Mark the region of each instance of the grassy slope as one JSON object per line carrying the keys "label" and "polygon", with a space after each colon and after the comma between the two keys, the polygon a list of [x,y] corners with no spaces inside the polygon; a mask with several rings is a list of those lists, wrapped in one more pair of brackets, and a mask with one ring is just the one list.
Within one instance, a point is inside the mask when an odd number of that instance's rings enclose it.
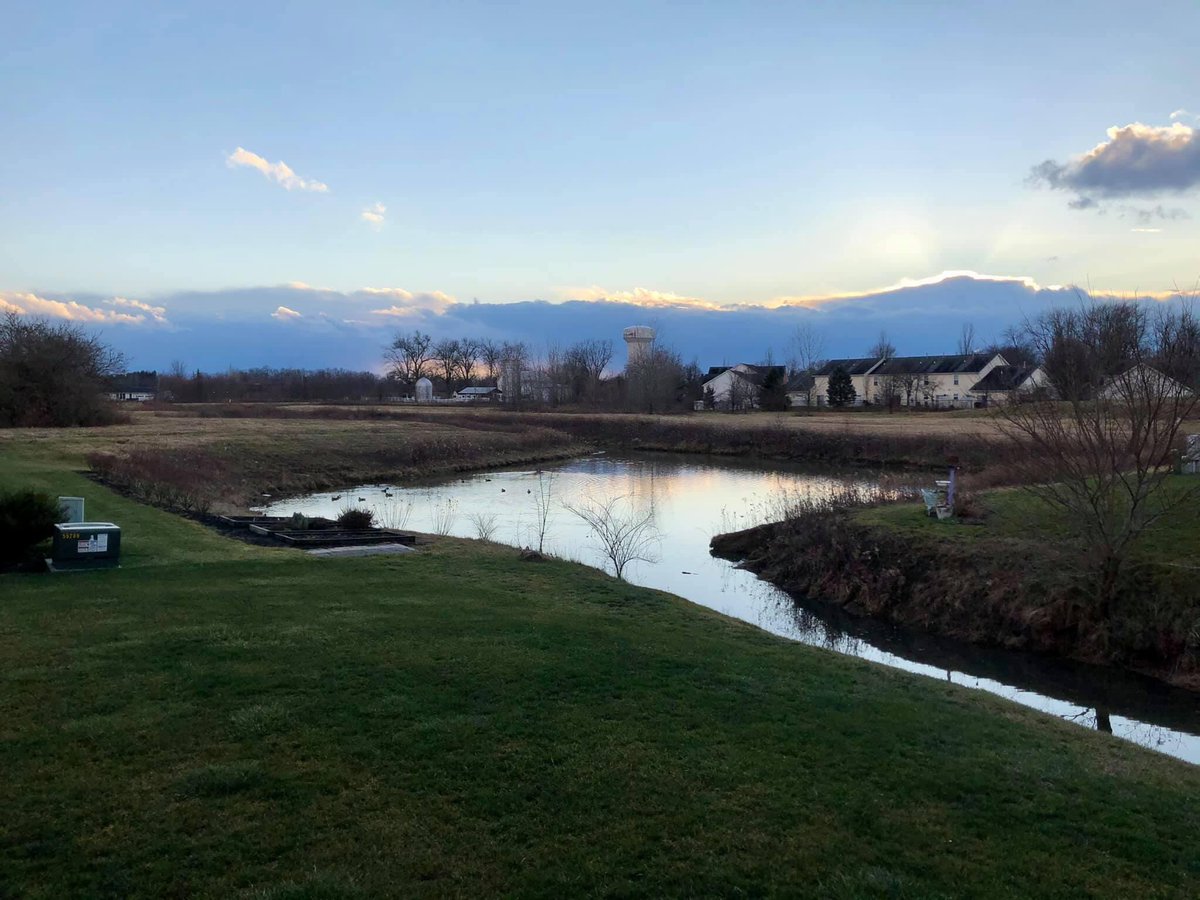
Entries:
{"label": "grassy slope", "polygon": [[[920,539],[985,542],[991,540],[1036,544],[1047,541],[1062,542],[1070,539],[1063,516],[1029,491],[1021,489],[990,490],[977,498],[985,514],[980,523],[943,522],[923,515],[923,505],[919,503],[896,504],[864,510],[856,515],[857,520],[866,524],[881,525]],[[1200,565],[1200,519],[1191,503],[1177,506],[1148,532],[1136,547],[1134,558],[1140,562],[1155,564],[1185,562]],[[1165,482],[1164,490],[1179,496],[1196,489],[1197,481],[1195,477],[1174,475]]]}
{"label": "grassy slope", "polygon": [[977,693],[782,641],[660,593],[629,587],[573,564],[523,564],[508,550],[446,539],[420,556],[335,561],[246,547],[106,492],[64,469],[67,460],[0,451],[0,487],[29,482],[89,498],[89,518],[112,518],[124,526],[125,566],[119,571],[58,577],[9,576],[0,581],[0,809],[0,890],[37,896],[207,894],[288,897],[616,893],[635,895],[811,892],[827,896],[1194,896],[1200,888],[1200,770]]}

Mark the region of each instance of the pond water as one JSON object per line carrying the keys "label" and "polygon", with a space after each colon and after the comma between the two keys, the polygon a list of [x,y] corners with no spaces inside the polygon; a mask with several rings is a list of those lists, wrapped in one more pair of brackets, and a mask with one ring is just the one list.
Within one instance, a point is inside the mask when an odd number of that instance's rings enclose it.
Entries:
{"label": "pond water", "polygon": [[[610,501],[623,518],[653,517],[647,557],[630,563],[623,574],[633,583],[670,592],[791,639],[990,692],[1092,728],[1097,728],[1200,765],[1200,697],[1135,674],[1012,651],[995,650],[901,630],[878,622],[851,618],[835,608],[800,602],[753,575],[709,554],[711,536],[775,519],[792,497],[825,495],[846,485],[848,479],[829,473],[664,455],[597,455],[531,470],[495,471],[418,485],[365,485],[274,502],[262,508],[267,515],[335,516],[348,506],[372,509],[379,525],[467,537],[484,536],[513,546],[541,548],[547,553],[612,570],[593,531],[570,507],[581,509]],[[860,478],[850,482],[856,490],[874,491],[874,484]]]}

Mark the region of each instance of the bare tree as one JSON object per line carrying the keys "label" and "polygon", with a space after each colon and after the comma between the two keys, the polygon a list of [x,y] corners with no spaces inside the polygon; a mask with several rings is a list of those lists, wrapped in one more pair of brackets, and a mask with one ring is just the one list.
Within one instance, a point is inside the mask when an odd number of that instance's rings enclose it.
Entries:
{"label": "bare tree", "polygon": [[958,351],[960,355],[967,355],[975,352],[976,344],[976,333],[973,323],[964,323],[961,328],[958,345]]}
{"label": "bare tree", "polygon": [[534,532],[537,538],[537,553],[543,553],[545,537],[548,531],[553,505],[554,484],[555,480],[554,475],[543,471],[538,471],[537,490],[532,492],[535,515],[535,525]]}
{"label": "bare tree", "polygon": [[528,365],[529,351],[527,346],[522,342],[505,342],[501,347],[500,368],[504,381],[503,389],[505,400],[519,406],[523,400],[525,389],[524,381]]}
{"label": "bare tree", "polygon": [[456,339],[441,339],[434,346],[432,352],[438,366],[439,372],[444,380],[448,391],[453,392],[458,381],[460,346],[460,342]]}
{"label": "bare tree", "polygon": [[501,370],[501,363],[503,356],[503,346],[489,339],[485,339],[478,342],[478,358],[481,362],[486,372],[486,378],[491,381],[495,381],[499,377]]}
{"label": "bare tree", "polygon": [[480,341],[472,338],[463,338],[458,340],[458,350],[456,360],[458,373],[464,385],[471,385],[476,375],[476,368],[478,363],[480,351]]}
{"label": "bare tree", "polygon": [[109,379],[121,372],[124,366],[123,357],[73,321],[54,324],[9,310],[0,320],[0,426],[80,426],[105,424],[113,419],[112,409],[105,396]]}
{"label": "bare tree", "polygon": [[614,575],[620,580],[624,580],[624,573],[629,564],[637,560],[653,562],[655,558],[653,551],[659,537],[655,522],[653,509],[649,508],[643,512],[636,512],[620,495],[604,501],[588,500],[576,506],[568,505],[567,509],[584,521],[600,541],[605,558],[613,567]]}
{"label": "bare tree", "polygon": [[1173,463],[1182,424],[1197,408],[1200,325],[1190,308],[1149,308],[1146,302],[1121,303],[1093,303],[1074,310],[1055,310],[1026,325],[1027,338],[1043,359],[1049,380],[1060,399],[1005,404],[999,411],[1001,428],[1019,451],[1011,456],[1032,492],[1063,515],[1065,524],[1083,544],[1096,584],[1096,600],[1102,613],[1110,609],[1131,552],[1143,535],[1170,510],[1200,498],[1200,486],[1184,491],[1163,490]]}
{"label": "bare tree", "polygon": [[426,375],[434,355],[432,350],[433,338],[415,329],[412,333],[402,333],[397,335],[385,354],[387,360],[391,365],[391,370],[395,377],[408,382],[414,382]]}
{"label": "bare tree", "polygon": [[868,349],[868,355],[877,358],[892,359],[896,354],[896,348],[891,342],[885,330],[881,330],[878,338],[875,343]]}
{"label": "bare tree", "polygon": [[496,514],[490,513],[476,512],[468,515],[468,520],[473,526],[475,530],[477,539],[483,541],[491,541],[497,529],[498,522]]}
{"label": "bare tree", "polygon": [[685,376],[685,367],[678,353],[657,342],[637,360],[626,367],[626,378],[629,406],[635,410],[648,413],[663,412],[679,403]]}

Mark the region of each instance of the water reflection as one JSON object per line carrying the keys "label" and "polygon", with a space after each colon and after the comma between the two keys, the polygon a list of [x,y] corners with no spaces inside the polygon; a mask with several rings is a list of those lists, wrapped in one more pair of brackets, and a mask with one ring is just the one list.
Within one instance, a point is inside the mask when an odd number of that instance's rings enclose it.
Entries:
{"label": "water reflection", "polygon": [[[822,497],[846,487],[847,479],[834,473],[667,456],[597,456],[533,470],[497,472],[414,486],[369,485],[274,503],[264,510],[270,514],[336,515],[351,497],[354,505],[373,509],[382,525],[476,538],[485,519],[493,540],[525,548],[543,544],[545,552],[608,569],[601,545],[586,524],[566,507],[619,498],[635,513],[651,513],[660,539],[653,548],[653,562],[631,561],[624,575],[633,583],[668,591],[793,640],[987,691],[1200,764],[1200,704],[1195,695],[1134,674],[1018,652],[989,649],[851,617],[835,606],[806,601],[802,604],[751,574],[708,554],[708,541],[714,534],[775,520],[795,497]],[[849,482],[855,491],[876,491],[875,479],[860,474]]]}

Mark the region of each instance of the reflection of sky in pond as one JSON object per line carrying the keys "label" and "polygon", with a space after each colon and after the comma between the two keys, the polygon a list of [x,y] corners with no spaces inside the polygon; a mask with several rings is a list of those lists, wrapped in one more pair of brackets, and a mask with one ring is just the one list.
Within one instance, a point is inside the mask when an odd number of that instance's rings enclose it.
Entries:
{"label": "reflection of sky in pond", "polygon": [[[537,498],[549,495],[544,552],[611,570],[598,542],[586,524],[566,507],[619,497],[618,506],[632,512],[653,511],[657,534],[650,562],[634,561],[625,571],[629,582],[661,589],[795,640],[990,692],[1091,727],[1097,726],[1108,689],[1086,689],[1088,706],[1080,705],[1078,691],[1062,689],[1076,700],[1055,700],[1054,678],[1031,675],[1028,656],[1021,658],[1023,682],[1034,681],[1035,692],[1005,683],[1005,652],[959,646],[950,664],[937,654],[903,649],[903,656],[877,645],[890,642],[850,635],[798,605],[787,595],[757,577],[709,554],[711,536],[776,519],[794,497],[824,497],[848,483],[837,476],[672,458],[593,456],[536,470],[489,472],[424,486],[362,486],[276,502],[265,508],[267,514],[286,515],[295,512],[332,517],[348,506],[372,509],[380,525],[468,537],[489,531],[492,541],[537,548],[541,529]],[[1185,692],[1171,692],[1131,676],[1104,670],[1103,679],[1120,687],[1108,719],[1114,734],[1200,764],[1200,703]],[[1155,700],[1166,705],[1168,726],[1141,720],[1140,692],[1166,692]],[[1047,660],[1032,663],[1050,674],[1069,665]],[[869,481],[852,483],[855,490],[872,491]]]}

